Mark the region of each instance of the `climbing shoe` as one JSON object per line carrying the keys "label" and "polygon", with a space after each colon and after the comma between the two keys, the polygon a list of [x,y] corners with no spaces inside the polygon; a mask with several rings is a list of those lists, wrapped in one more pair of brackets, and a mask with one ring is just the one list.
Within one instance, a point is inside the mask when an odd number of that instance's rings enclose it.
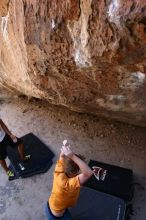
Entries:
{"label": "climbing shoe", "polygon": [[8,177],[14,177],[15,176],[13,172],[9,170],[7,172]]}
{"label": "climbing shoe", "polygon": [[31,157],[31,155],[25,155],[25,159],[23,161],[24,163],[30,161]]}

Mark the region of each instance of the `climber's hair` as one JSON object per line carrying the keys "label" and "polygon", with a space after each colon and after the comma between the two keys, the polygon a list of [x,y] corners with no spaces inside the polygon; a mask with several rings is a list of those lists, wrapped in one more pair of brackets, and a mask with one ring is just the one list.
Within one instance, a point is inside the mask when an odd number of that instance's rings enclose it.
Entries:
{"label": "climber's hair", "polygon": [[[77,175],[79,173],[80,169],[79,167],[73,160],[66,156],[64,156],[64,172],[68,175]],[[80,159],[84,161],[85,160],[84,156],[76,154],[75,153],[76,156],[80,158]]]}

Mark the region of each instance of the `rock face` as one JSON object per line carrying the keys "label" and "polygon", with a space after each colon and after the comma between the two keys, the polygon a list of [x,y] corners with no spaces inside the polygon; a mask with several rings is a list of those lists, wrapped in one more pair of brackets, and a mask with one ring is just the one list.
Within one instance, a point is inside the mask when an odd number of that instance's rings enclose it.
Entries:
{"label": "rock face", "polygon": [[59,0],[15,0],[11,1],[5,0],[0,0],[0,23],[1,27],[0,34],[0,81],[4,86],[25,94],[30,97],[35,97],[46,100],[53,104],[63,105],[75,111],[91,113],[99,116],[103,116],[144,126],[146,125],[146,0],[129,0],[125,1],[121,0]]}

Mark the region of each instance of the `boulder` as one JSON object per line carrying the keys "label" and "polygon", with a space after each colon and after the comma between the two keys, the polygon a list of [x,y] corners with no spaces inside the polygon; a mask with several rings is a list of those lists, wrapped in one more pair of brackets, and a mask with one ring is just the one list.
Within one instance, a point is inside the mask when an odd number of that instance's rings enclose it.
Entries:
{"label": "boulder", "polygon": [[102,0],[98,1],[94,0],[59,0],[48,0],[44,1],[36,0],[15,0],[11,1],[1,0],[0,5],[0,81],[2,85],[30,97],[34,97],[45,100],[56,105],[62,105],[74,111],[90,113],[101,117],[105,117],[143,126],[146,125],[146,0]]}

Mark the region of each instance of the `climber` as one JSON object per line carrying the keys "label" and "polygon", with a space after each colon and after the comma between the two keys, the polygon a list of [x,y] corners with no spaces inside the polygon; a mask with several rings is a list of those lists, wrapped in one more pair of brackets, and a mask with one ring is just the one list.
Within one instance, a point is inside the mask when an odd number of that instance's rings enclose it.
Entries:
{"label": "climber", "polygon": [[12,177],[16,176],[14,174],[8,167],[5,160],[7,156],[7,146],[14,147],[14,148],[17,147],[18,149],[19,155],[22,162],[25,162],[29,160],[31,156],[32,155],[25,155],[24,152],[24,148],[23,141],[10,132],[10,131],[0,117],[0,163],[2,167],[5,171],[7,173],[8,177]]}

